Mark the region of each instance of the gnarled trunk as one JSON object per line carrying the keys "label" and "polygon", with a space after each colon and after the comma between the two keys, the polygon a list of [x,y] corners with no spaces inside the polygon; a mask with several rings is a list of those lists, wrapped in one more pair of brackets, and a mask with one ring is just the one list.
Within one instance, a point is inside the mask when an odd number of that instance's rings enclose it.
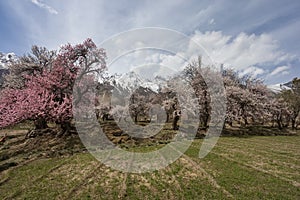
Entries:
{"label": "gnarled trunk", "polygon": [[138,121],[138,115],[135,115],[134,118],[135,123],[139,122]]}
{"label": "gnarled trunk", "polygon": [[174,118],[173,116],[173,121],[172,126],[173,130],[178,130],[179,126],[178,128],[177,122],[179,121],[180,117],[179,116],[175,116]]}
{"label": "gnarled trunk", "polygon": [[47,122],[44,118],[40,118],[34,121],[35,129],[38,130],[48,128]]}
{"label": "gnarled trunk", "polygon": [[75,127],[72,125],[71,121],[65,121],[63,122],[59,124],[58,123],[60,130],[58,134],[58,136],[66,135],[70,135],[74,133],[76,133]]}

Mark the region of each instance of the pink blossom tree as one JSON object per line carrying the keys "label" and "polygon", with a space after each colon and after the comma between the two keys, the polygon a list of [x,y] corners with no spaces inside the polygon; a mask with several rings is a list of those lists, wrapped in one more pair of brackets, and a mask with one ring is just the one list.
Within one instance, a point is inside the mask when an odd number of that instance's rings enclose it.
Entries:
{"label": "pink blossom tree", "polygon": [[[62,128],[65,133],[70,127],[70,123],[73,116],[72,109],[73,86],[76,79],[83,79],[84,76],[90,73],[102,74],[106,67],[105,58],[106,60],[106,55],[103,49],[97,48],[91,39],[87,39],[81,44],[75,45],[73,46],[69,44],[62,47],[53,61],[46,67],[40,67],[38,71],[35,71],[21,75],[24,81],[24,86],[13,88],[12,86],[4,88],[0,96],[0,128],[16,124],[25,120],[34,120],[36,122],[36,128],[45,128],[47,122],[54,122]],[[78,90],[79,96],[83,98],[90,85],[88,85],[79,92]]]}

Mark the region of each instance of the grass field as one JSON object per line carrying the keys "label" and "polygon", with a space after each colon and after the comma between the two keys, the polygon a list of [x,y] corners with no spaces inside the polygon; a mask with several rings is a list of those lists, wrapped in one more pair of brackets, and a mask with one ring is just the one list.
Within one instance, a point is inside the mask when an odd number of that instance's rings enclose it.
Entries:
{"label": "grass field", "polygon": [[[3,171],[0,174],[0,199],[300,199],[300,136],[259,136],[242,138],[232,137],[222,137],[211,153],[203,159],[198,158],[199,147],[203,140],[195,140],[190,149],[178,160],[165,169],[151,173],[137,174],[124,173],[113,170],[100,163],[87,153],[77,153],[68,156],[34,159]],[[139,151],[147,150],[146,147],[137,147]]]}

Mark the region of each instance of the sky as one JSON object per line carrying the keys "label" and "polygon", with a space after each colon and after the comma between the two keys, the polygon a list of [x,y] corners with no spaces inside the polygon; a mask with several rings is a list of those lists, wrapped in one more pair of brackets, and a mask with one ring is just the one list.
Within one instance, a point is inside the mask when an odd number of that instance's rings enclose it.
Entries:
{"label": "sky", "polygon": [[[273,0],[256,0],[248,1],[226,0],[208,0],[204,1],[194,0],[163,0],[159,1],[123,0],[112,0],[108,1],[90,0],[0,0],[0,52],[8,53],[13,52],[19,55],[29,53],[32,45],[44,46],[50,49],[57,49],[63,44],[70,43],[74,44],[79,43],[88,38],[92,38],[97,45],[105,45],[105,41],[121,33],[128,31],[133,34],[121,34],[122,40],[131,41],[141,39],[136,32],[130,32],[129,30],[150,27],[157,27],[167,30],[174,30],[187,36],[191,43],[195,42],[201,46],[216,65],[224,64],[225,68],[232,68],[236,70],[242,75],[247,75],[264,80],[266,84],[274,84],[289,81],[295,77],[300,77],[300,1],[296,0],[277,1]],[[167,42],[176,41],[165,39],[164,33],[148,35],[147,39],[151,38],[153,43],[162,47],[160,50],[143,50],[134,51],[130,56],[126,55],[122,57],[122,62],[114,62],[111,68],[117,71],[124,71],[126,63],[128,68],[133,69],[134,59],[144,62],[155,63],[171,68],[177,63],[184,63],[178,57],[184,53],[191,51],[191,46],[177,46],[178,51],[161,53],[164,46],[168,46]],[[115,45],[118,40],[114,40],[114,49],[108,52],[118,51],[119,46]],[[168,74],[169,70],[159,70],[164,72]],[[131,45],[123,41],[123,45]],[[136,45],[142,42],[136,41]]]}

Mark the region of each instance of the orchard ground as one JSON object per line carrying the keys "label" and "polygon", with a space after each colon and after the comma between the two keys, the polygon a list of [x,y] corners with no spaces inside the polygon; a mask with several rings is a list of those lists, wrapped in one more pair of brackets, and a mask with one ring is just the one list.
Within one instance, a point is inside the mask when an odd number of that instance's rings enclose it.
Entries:
{"label": "orchard ground", "polygon": [[[99,162],[86,151],[77,135],[57,137],[49,133],[31,138],[25,138],[28,129],[32,128],[30,123],[24,123],[8,129],[0,130],[0,135],[7,133],[6,141],[0,145],[0,199],[7,199],[300,199],[300,132],[287,130],[285,132],[274,129],[259,127],[250,127],[242,129],[224,131],[228,135],[240,135],[233,137],[221,137],[212,151],[203,159],[198,158],[199,149],[204,139],[195,139],[188,151],[175,162],[164,169],[150,173],[137,174],[125,173],[113,170]],[[170,123],[154,140],[134,141],[118,133],[118,130],[114,129],[112,123],[108,122],[106,127],[108,136],[114,142],[129,151],[147,152],[160,148],[169,142],[170,138],[174,133],[171,129]]]}

